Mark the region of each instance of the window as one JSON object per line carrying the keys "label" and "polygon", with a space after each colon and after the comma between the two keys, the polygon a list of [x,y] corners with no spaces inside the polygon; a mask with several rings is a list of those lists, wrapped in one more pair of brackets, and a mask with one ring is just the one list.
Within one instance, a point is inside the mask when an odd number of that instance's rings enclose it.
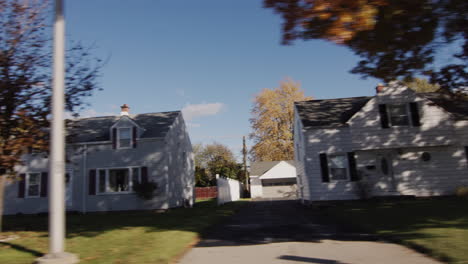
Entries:
{"label": "window", "polygon": [[388,105],[389,114],[390,122],[391,126],[408,126],[410,125],[409,121],[409,117],[408,113],[407,104],[394,104],[392,105]]}
{"label": "window", "polygon": [[131,148],[132,134],[132,129],[130,128],[118,128],[118,148]]}
{"label": "window", "polygon": [[102,169],[98,169],[98,175],[97,179],[98,193],[104,194],[107,193],[129,193],[133,191],[133,185],[141,181],[141,168],[137,167],[132,167],[130,168],[120,168]]}
{"label": "window", "polygon": [[348,176],[348,164],[347,160],[346,155],[342,154],[343,155],[330,155],[329,158],[330,178],[332,180],[347,180]]}
{"label": "window", "polygon": [[27,173],[27,178],[26,180],[27,184],[26,188],[27,192],[27,197],[38,197],[40,196],[41,184],[41,174],[39,173],[29,173],[28,175]]}

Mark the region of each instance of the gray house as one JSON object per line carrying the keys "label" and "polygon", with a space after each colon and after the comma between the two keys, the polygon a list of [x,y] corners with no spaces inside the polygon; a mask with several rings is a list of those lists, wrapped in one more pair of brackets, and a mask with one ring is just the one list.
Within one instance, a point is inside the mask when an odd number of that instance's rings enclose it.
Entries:
{"label": "gray house", "polygon": [[395,82],[386,87],[378,86],[376,96],[303,101],[295,103],[295,123],[294,128],[295,158],[300,198],[305,201],[357,199],[364,193],[371,196],[407,195],[420,196],[452,195],[456,188],[468,184],[468,102],[449,94],[435,93],[415,93],[410,89]]}
{"label": "gray house", "polygon": [[[124,210],[164,209],[174,207],[192,205],[194,200],[194,169],[192,148],[181,111],[128,115],[128,106],[124,105],[120,116],[107,116],[72,120],[67,123],[68,141],[66,152],[66,210],[71,211],[86,212]],[[15,168],[21,179],[7,183],[5,195],[5,214],[48,212],[48,156],[43,153],[32,153],[24,156],[23,165]],[[153,182],[157,187],[151,200],[140,199],[135,193],[133,186]]]}

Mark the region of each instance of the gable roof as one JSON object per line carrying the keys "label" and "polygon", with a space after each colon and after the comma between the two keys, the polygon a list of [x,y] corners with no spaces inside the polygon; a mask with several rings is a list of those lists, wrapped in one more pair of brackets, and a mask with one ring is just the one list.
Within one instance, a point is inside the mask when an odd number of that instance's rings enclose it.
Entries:
{"label": "gable roof", "polygon": [[[120,116],[104,116],[102,117],[83,118],[81,119],[67,120],[68,133],[70,141],[74,143],[87,142],[110,141],[110,127],[122,117]],[[173,111],[171,112],[149,113],[130,116],[133,121],[145,130],[139,138],[157,138],[164,137],[177,117],[180,115],[180,111]]]}
{"label": "gable roof", "polygon": [[[295,105],[304,128],[311,127],[334,127],[345,126],[347,121],[363,107],[371,99],[376,96],[369,96],[367,97],[357,97],[317,100],[313,100],[296,102]],[[455,120],[468,120],[468,100],[464,100],[448,93],[434,92],[428,93],[418,93],[415,95],[419,95],[445,110],[453,116]]]}
{"label": "gable roof", "polygon": [[348,120],[366,104],[372,97],[352,97],[350,98],[327,99],[323,100],[314,100],[295,102],[295,105],[300,118],[304,127],[331,127],[344,126]]}
{"label": "gable roof", "polygon": [[420,93],[418,94],[432,102],[446,111],[452,114],[455,120],[468,120],[468,100],[464,100],[450,94],[444,93],[439,93],[433,92],[431,93]]}
{"label": "gable roof", "polygon": [[[264,174],[272,168],[281,162],[283,161],[262,161],[260,162],[253,162],[250,167],[250,175],[256,176],[260,176]],[[290,165],[295,166],[295,164],[293,160],[287,160],[283,162],[286,162],[290,164]]]}

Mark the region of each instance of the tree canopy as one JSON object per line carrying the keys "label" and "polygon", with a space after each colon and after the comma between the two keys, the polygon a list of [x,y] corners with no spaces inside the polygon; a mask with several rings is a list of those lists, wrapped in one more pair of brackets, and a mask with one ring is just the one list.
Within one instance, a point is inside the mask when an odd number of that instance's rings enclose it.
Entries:
{"label": "tree canopy", "polygon": [[225,145],[216,142],[214,143],[205,145],[201,144],[196,144],[193,146],[195,159],[195,172],[196,184],[198,187],[213,186],[217,184],[215,178],[216,174],[226,177],[242,180],[243,173],[242,170],[242,165],[237,163],[236,159],[232,151]]}
{"label": "tree canopy", "polygon": [[252,112],[251,110],[252,117],[250,121],[253,131],[249,137],[254,140],[254,145],[250,152],[252,160],[260,161],[290,160],[294,159],[293,131],[294,119],[294,102],[313,99],[310,97],[306,97],[300,88],[300,84],[288,79],[280,83],[280,87],[273,89],[264,89],[255,97]]}
{"label": "tree canopy", "polygon": [[467,62],[468,58],[468,1],[463,0],[328,0],[264,0],[264,7],[273,9],[283,17],[283,43],[288,44],[297,39],[323,39],[348,47],[362,59],[351,71],[364,77],[373,77],[386,81],[412,77],[425,76],[429,78],[431,83],[436,83],[445,89],[456,88],[468,86]]}

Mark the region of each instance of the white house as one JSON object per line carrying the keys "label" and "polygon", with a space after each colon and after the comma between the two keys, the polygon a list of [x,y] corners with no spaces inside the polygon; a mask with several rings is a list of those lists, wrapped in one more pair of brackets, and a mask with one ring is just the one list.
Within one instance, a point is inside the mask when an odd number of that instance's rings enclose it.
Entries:
{"label": "white house", "polygon": [[251,198],[297,198],[296,169],[294,165],[294,161],[265,161],[263,162],[255,162],[251,164],[250,178]]}
{"label": "white house", "polygon": [[[191,205],[194,201],[194,168],[192,147],[181,111],[129,115],[129,106],[123,105],[121,115],[76,119],[67,122],[68,133],[66,175],[66,211],[90,212],[101,211],[140,210],[163,209],[174,207]],[[16,168],[17,178],[6,185],[4,214],[27,214],[48,212],[48,155],[44,153],[31,153],[23,156],[23,164]],[[156,185],[153,198],[148,200],[137,197],[135,185]]]}
{"label": "white house", "polygon": [[425,196],[453,194],[457,186],[468,185],[468,101],[456,97],[447,93],[417,93],[395,82],[386,87],[378,86],[376,96],[303,101],[295,103],[295,123],[294,128],[295,156],[300,198],[306,201],[358,199],[364,192],[368,195],[375,196],[402,195]]}

